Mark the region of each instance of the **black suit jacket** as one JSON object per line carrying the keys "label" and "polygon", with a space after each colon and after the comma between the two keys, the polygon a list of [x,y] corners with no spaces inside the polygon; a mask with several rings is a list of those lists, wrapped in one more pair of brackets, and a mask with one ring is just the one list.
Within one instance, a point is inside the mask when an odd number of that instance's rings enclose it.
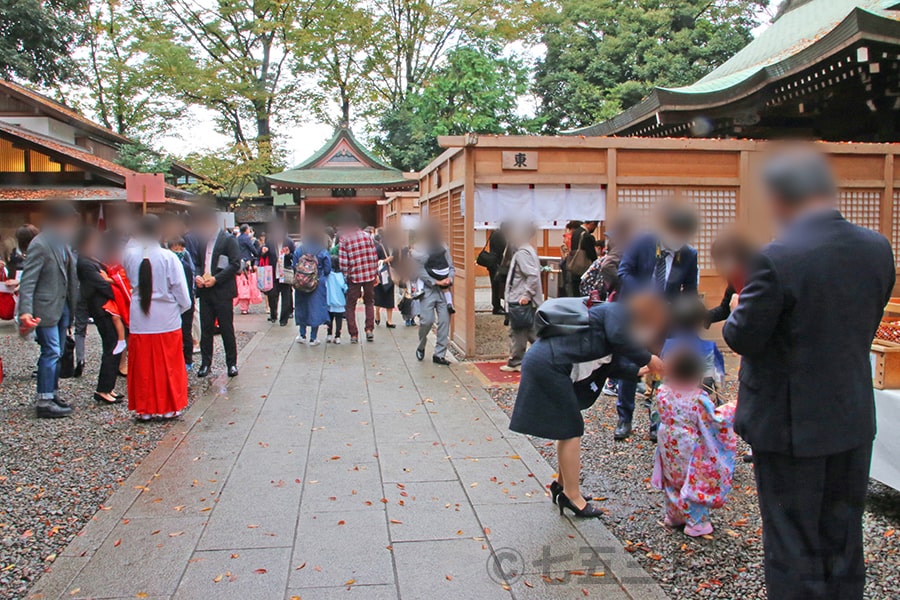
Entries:
{"label": "black suit jacket", "polygon": [[[241,258],[239,246],[236,238],[220,230],[217,236],[213,249],[210,266],[206,264],[206,255],[207,241],[196,244],[194,260],[195,274],[199,276],[208,272],[216,279],[216,284],[211,287],[197,287],[196,294],[199,299],[214,302],[229,301],[237,296],[236,276],[241,266]],[[224,256],[224,260],[219,259]]]}
{"label": "black suit jacket", "polygon": [[872,441],[875,434],[875,414],[869,348],[895,284],[895,265],[890,242],[879,234],[846,221],[837,210],[804,216],[788,228],[780,239],[767,246],[755,260],[740,296],[740,303],[725,323],[723,334],[728,345],[743,357],[735,429],[756,451],[782,453],[797,457],[817,457],[843,452]]}

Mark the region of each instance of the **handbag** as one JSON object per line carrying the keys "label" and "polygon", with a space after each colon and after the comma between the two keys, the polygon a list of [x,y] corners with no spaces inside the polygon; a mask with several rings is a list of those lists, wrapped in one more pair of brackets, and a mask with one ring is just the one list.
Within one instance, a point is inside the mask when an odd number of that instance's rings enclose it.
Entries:
{"label": "handbag", "polygon": [[509,324],[510,328],[515,330],[522,329],[530,329],[534,327],[536,310],[534,303],[530,302],[524,305],[518,304],[510,305],[507,310]]}
{"label": "handbag", "polygon": [[260,260],[260,264],[257,273],[257,285],[261,292],[269,292],[274,286],[274,269],[269,263],[268,257],[264,257]]}
{"label": "handbag", "polygon": [[398,303],[397,307],[401,314],[407,315],[411,313],[412,309],[412,300],[409,296],[404,295]]}
{"label": "handbag", "polygon": [[74,355],[75,349],[75,340],[73,336],[67,335],[65,340],[63,353],[60,359],[60,372],[59,377],[63,379],[74,377],[75,365],[75,359]]}
{"label": "handbag", "polygon": [[569,255],[566,260],[566,270],[574,276],[580,278],[588,269],[591,266],[592,262],[584,250],[579,248],[579,249]]}
{"label": "handbag", "polygon": [[485,268],[490,271],[496,269],[499,265],[500,261],[496,255],[488,251],[488,247],[490,242],[490,235],[484,246],[476,258],[476,264]]}

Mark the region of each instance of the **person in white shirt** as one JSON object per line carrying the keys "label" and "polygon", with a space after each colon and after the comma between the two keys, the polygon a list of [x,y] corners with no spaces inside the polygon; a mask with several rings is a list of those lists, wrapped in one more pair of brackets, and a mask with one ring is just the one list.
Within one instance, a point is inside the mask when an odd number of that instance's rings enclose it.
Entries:
{"label": "person in white shirt", "polygon": [[187,375],[182,347],[181,314],[193,306],[181,262],[175,254],[160,245],[161,228],[159,219],[154,215],[145,215],[140,222],[138,236],[127,245],[123,259],[123,265],[133,286],[130,320],[128,388],[129,409],[133,410],[141,421],[155,418],[170,419],[179,416],[188,403],[187,390]]}

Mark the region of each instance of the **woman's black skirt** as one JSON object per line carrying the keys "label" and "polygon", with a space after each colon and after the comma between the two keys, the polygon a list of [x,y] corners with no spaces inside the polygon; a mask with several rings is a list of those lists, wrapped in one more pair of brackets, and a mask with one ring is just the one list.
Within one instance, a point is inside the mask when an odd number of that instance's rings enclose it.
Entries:
{"label": "woman's black skirt", "polygon": [[553,360],[553,353],[550,345],[543,340],[539,340],[526,352],[522,365],[522,375],[510,423],[510,430],[517,432],[547,439],[562,440],[582,436],[584,432],[584,423],[579,404],[571,377],[572,364],[567,362],[557,364]]}

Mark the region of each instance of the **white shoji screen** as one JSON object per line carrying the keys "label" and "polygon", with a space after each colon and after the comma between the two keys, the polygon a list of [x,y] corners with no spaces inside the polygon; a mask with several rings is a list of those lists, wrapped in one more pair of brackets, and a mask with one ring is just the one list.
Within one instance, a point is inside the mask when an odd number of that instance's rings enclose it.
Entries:
{"label": "white shoji screen", "polygon": [[839,195],[839,207],[845,218],[856,224],[880,232],[880,207],[882,192],[874,190],[840,190]]}
{"label": "white shoji screen", "polygon": [[698,251],[698,260],[700,269],[709,269],[713,268],[711,257],[711,245],[721,230],[734,224],[736,218],[737,192],[733,189],[723,189],[701,188],[685,190],[685,197],[691,199],[700,214],[700,227],[694,245]]}

